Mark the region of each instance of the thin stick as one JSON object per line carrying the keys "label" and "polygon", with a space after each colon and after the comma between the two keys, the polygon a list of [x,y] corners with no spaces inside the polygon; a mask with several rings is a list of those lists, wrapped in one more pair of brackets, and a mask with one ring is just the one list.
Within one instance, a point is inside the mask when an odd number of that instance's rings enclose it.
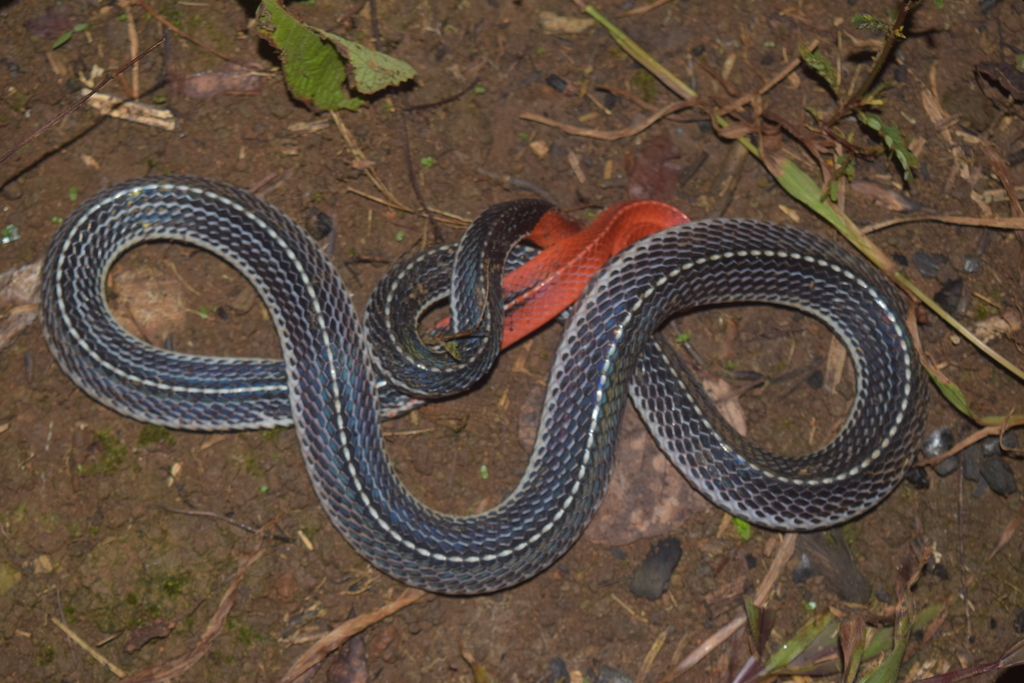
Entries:
{"label": "thin stick", "polygon": [[69,627],[64,624],[55,617],[50,617],[51,622],[59,628],[70,638],[98,662],[109,669],[113,673],[120,678],[125,678],[128,674],[119,667],[107,659],[84,640]]}
{"label": "thin stick", "polygon": [[[387,188],[371,166],[369,166],[370,162],[357,143],[354,136],[341,119],[336,110],[331,110],[330,112],[332,119],[356,160],[365,164],[365,172],[372,182],[385,197],[389,201],[398,206],[403,206],[394,194]],[[413,209],[404,208],[401,210],[411,213],[415,213]]]}
{"label": "thin stick", "polygon": [[63,111],[0,157],[0,164],[4,163],[7,159],[27,145],[44,132],[58,123],[69,114],[82,105],[111,80],[121,74],[147,55],[158,46],[164,43],[164,38],[155,43],[137,57],[129,62],[113,73],[109,73],[86,95],[70,107]]}
{"label": "thin stick", "polygon": [[557,128],[567,134],[593,138],[608,141],[613,141],[634,136],[646,129],[659,120],[673,113],[698,104],[693,100],[671,103],[663,107],[639,124],[627,128],[611,131],[602,131],[594,129],[587,129],[560,123],[552,119],[528,112],[520,114],[520,118],[532,121]]}
{"label": "thin stick", "polygon": [[294,540],[286,536],[271,534],[263,530],[244,523],[222,514],[210,511],[182,509],[173,508],[160,504],[155,504],[153,507],[172,513],[190,516],[197,516],[208,517],[226,522],[253,534],[260,534],[262,538],[274,540],[291,544]]}
{"label": "thin stick", "polygon": [[668,3],[673,0],[656,0],[648,4],[635,7],[618,15],[618,18],[641,15]]}
{"label": "thin stick", "polygon": [[197,39],[179,29],[157,12],[150,7],[144,0],[131,0],[133,4],[137,4],[142,7],[161,24],[170,30],[201,48],[215,55],[228,62],[235,63],[239,62],[216,49],[203,43]]}
{"label": "thin stick", "polygon": [[[130,51],[130,58],[135,59],[138,54],[139,45],[138,34],[130,7],[127,2],[121,4],[125,11]],[[130,100],[138,100],[140,96],[139,77],[139,64],[136,62],[132,68],[132,74]]]}
{"label": "thin stick", "polygon": [[[708,654],[730,637],[746,623],[747,617],[743,615],[735,618],[716,632],[697,647],[670,672],[660,679],[658,683],[667,683],[674,680],[697,664]],[[759,585],[754,598],[754,604],[759,607],[765,606],[784,567],[793,554],[797,537],[797,533],[789,533],[784,535],[783,540],[768,571]]]}
{"label": "thin stick", "polygon": [[[785,78],[802,63],[802,58],[796,57],[788,63],[770,80],[764,85],[756,91],[747,94],[735,100],[716,113],[723,115],[727,114],[747,104],[756,97],[764,95],[766,93]],[[819,41],[815,38],[807,48],[809,52],[813,52],[816,48]]]}
{"label": "thin stick", "polygon": [[[417,211],[398,202],[393,202],[383,198],[376,197],[370,194],[348,186],[347,191],[367,199],[402,212],[417,215]],[[430,208],[438,220],[444,222],[462,226],[467,225],[473,221],[452,213],[440,210],[435,208]]]}
{"label": "thin stick", "polygon": [[309,669],[319,663],[351,637],[421,598],[428,593],[417,589],[407,588],[397,599],[372,612],[349,619],[320,639],[296,660],[281,679],[281,683],[289,683],[296,680]]}
{"label": "thin stick", "polygon": [[613,23],[606,18],[596,9],[592,5],[587,5],[584,11],[605,28],[618,45],[630,56],[647,69],[666,86],[684,100],[697,99],[697,93],[678,78],[668,69],[662,65]]}
{"label": "thin stick", "polygon": [[1024,218],[1001,218],[997,217],[989,218],[948,215],[906,216],[891,219],[868,225],[861,229],[862,234],[866,234],[904,223],[913,222],[925,222],[930,221],[965,226],[1017,230],[1024,230]]}

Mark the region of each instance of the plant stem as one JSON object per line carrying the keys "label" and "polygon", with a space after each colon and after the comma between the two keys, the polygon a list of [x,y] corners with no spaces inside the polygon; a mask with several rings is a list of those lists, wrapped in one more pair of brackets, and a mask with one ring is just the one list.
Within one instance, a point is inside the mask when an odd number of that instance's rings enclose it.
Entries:
{"label": "plant stem", "polygon": [[883,46],[876,57],[871,71],[852,94],[838,107],[826,123],[825,127],[829,128],[833,126],[842,118],[850,113],[860,102],[879,77],[886,64],[893,49],[897,43],[903,37],[903,28],[910,13],[922,0],[897,0],[897,16],[887,31]]}
{"label": "plant stem", "polygon": [[697,97],[697,93],[656,60],[613,23],[606,18],[593,6],[587,5],[585,11],[608,31],[617,44],[631,57],[643,66],[675,93],[684,100],[689,100]]}

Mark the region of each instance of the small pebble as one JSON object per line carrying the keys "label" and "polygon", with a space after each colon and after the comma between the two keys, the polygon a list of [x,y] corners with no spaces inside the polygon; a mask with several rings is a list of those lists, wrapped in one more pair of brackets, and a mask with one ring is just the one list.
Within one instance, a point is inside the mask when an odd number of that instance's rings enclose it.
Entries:
{"label": "small pebble", "polygon": [[1002,450],[999,441],[998,437],[988,437],[981,442],[982,453],[984,457],[991,457],[1000,454]]}
{"label": "small pebble", "polygon": [[937,277],[940,267],[946,262],[946,258],[942,255],[938,254],[930,254],[920,251],[913,253],[912,262],[922,276],[929,279],[933,279]]}
{"label": "small pebble", "polygon": [[681,545],[678,539],[671,537],[661,541],[650,551],[645,559],[637,569],[629,586],[630,590],[635,596],[655,600],[661,597],[668,588],[671,575],[682,556]]}
{"label": "small pebble", "polygon": [[941,477],[945,477],[957,471],[959,467],[959,459],[957,455],[952,455],[939,462],[934,468],[937,475]]}
{"label": "small pebble", "polygon": [[313,239],[319,241],[327,237],[334,229],[334,221],[330,216],[314,206],[307,211],[306,225],[306,229]]}
{"label": "small pebble", "polygon": [[794,583],[802,583],[816,575],[816,571],[807,554],[802,554],[797,566],[794,570],[792,579]]}
{"label": "small pebble", "polygon": [[1018,490],[1013,471],[1005,461],[1005,459],[995,457],[984,459],[981,464],[981,474],[984,480],[993,491],[998,494],[1005,497],[1017,491]]}
{"label": "small pebble", "polygon": [[891,255],[893,261],[898,265],[902,267],[905,267],[909,265],[907,258],[901,253],[896,252]]}
{"label": "small pebble", "polygon": [[567,86],[567,82],[563,79],[555,74],[551,74],[545,79],[546,83],[558,92],[564,92]]}
{"label": "small pebble", "polygon": [[559,657],[555,657],[549,661],[549,668],[551,675],[550,679],[551,683],[557,683],[560,681],[568,683],[569,679],[569,673],[565,661]]}
{"label": "small pebble", "polygon": [[908,483],[915,488],[921,490],[927,490],[930,484],[927,473],[923,467],[911,467],[906,473],[905,478]]}
{"label": "small pebble", "polygon": [[964,475],[966,479],[973,481],[978,480],[980,476],[980,464],[982,457],[982,449],[980,444],[975,443],[963,450],[960,455],[963,460],[964,466]]}
{"label": "small pebble", "polygon": [[1011,431],[1003,434],[1001,441],[1004,449],[1015,449],[1019,447],[1018,435],[1018,431]]}
{"label": "small pebble", "polygon": [[1,187],[0,192],[5,199],[14,200],[20,199],[23,194],[20,184],[14,181],[10,181]]}
{"label": "small pebble", "polygon": [[966,256],[963,261],[962,272],[966,274],[973,274],[978,272],[980,268],[980,259],[975,256]]}
{"label": "small pebble", "polygon": [[942,427],[934,430],[925,436],[922,445],[922,450],[927,457],[935,457],[949,450],[955,443],[954,437],[949,427]]}
{"label": "small pebble", "polygon": [[941,289],[935,294],[934,299],[944,310],[953,315],[958,315],[962,313],[961,307],[963,303],[964,285],[963,280],[958,278],[950,281],[943,285]]}
{"label": "small pebble", "polygon": [[631,675],[603,664],[598,673],[595,683],[633,683],[633,679]]}

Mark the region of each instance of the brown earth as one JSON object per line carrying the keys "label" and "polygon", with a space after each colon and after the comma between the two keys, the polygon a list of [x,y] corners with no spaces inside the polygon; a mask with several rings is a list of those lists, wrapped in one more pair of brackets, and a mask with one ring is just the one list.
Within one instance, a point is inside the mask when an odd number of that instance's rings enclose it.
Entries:
{"label": "brown earth", "polygon": [[[318,632],[397,597],[402,586],[369,567],[330,526],[309,485],[291,430],[214,436],[157,432],[99,406],[73,385],[54,363],[35,324],[0,354],[0,681],[86,681],[113,679],[50,621],[56,616],[129,673],[175,658],[195,645],[237,566],[257,545],[252,534],[210,518],[178,515],[156,506],[217,512],[256,527],[267,523],[294,542],[274,542],[246,574],[225,631],[181,681],[276,680],[306,646],[296,634]],[[593,89],[607,84],[661,107],[676,98],[618,49],[603,29],[549,36],[537,21],[541,9],[578,17],[571,2],[382,2],[377,8],[384,50],[416,66],[416,81],[341,117],[387,186],[408,206],[418,206],[410,173],[430,206],[470,218],[491,204],[525,195],[500,181],[506,174],[544,188],[581,221],[626,196],[625,158],[657,135],[678,146],[683,167],[708,154],[688,183],[668,186],[669,200],[697,219],[713,206],[712,187],[730,149],[695,112],[682,112],[631,138],[610,142],[575,136],[518,118],[528,111],[581,127],[621,129],[648,115],[636,103]],[[170,132],[78,109],[0,167],[2,222],[18,226],[22,239],[0,246],[0,272],[40,259],[61,219],[94,192],[127,178],[185,172],[254,187],[303,224],[314,207],[333,219],[338,230],[333,259],[360,306],[386,266],[434,238],[424,218],[370,202],[349,190],[378,195],[329,119],[290,99],[272,53],[253,30],[253,3],[158,1],[152,7],[192,36],[261,71],[259,91],[198,99],[192,74],[219,68],[223,60],[176,36],[140,63],[141,100],[169,108],[179,127]],[[779,536],[759,529],[743,541],[715,508],[703,508],[675,530],[684,554],[664,597],[654,602],[630,594],[628,580],[653,543],[645,539],[615,550],[583,540],[552,568],[516,589],[474,598],[427,597],[365,632],[370,677],[383,681],[470,681],[462,645],[499,681],[548,681],[554,657],[593,680],[602,665],[635,675],[658,633],[670,629],[649,681],[742,611],[740,596],[714,597],[727,584],[748,592],[764,576]],[[1022,637],[1024,537],[1018,532],[992,560],[988,555],[1021,506],[1021,495],[972,497],[973,483],[928,472],[928,491],[903,484],[879,509],[842,529],[858,567],[880,595],[893,594],[898,562],[914,539],[931,538],[945,570],[927,572],[912,595],[913,608],[948,605],[942,626],[914,657],[911,678],[991,660]],[[947,0],[944,8],[923,3],[885,76],[894,83],[881,110],[919,150],[922,168],[903,191],[928,211],[976,217],[981,210],[970,196],[999,188],[979,143],[989,139],[1006,158],[1021,147],[1021,112],[973,69],[978,62],[1012,62],[1024,49],[1024,8],[1012,0],[985,6]],[[885,16],[885,5],[873,0],[810,3],[677,0],[641,15],[615,19],[636,41],[707,97],[730,101],[715,72],[740,94],[756,89],[814,38],[833,61],[841,39],[843,88],[862,77],[871,61],[853,40],[878,39],[848,23],[855,11]],[[469,397],[431,406],[385,427],[398,470],[411,489],[431,504],[454,513],[484,509],[514,488],[529,455],[517,442],[519,405],[544,380],[560,331],[555,325],[505,354],[489,381]],[[113,300],[125,322],[143,337],[182,351],[273,357],[277,340],[252,290],[232,269],[209,255],[175,245],[148,245],[127,255],[112,272]],[[107,2],[83,1],[0,3],[0,129],[5,150],[76,101],[82,74],[121,66],[130,50],[124,10]],[[820,325],[791,312],[764,307],[702,311],[676,322],[712,368],[781,375],[825,357],[830,337]],[[940,281],[962,277],[968,289],[965,323],[1020,307],[1021,249],[1013,235],[992,232],[977,274],[959,273],[964,257],[976,253],[983,229],[913,222],[874,235],[885,252],[909,257],[920,250],[946,258]],[[754,440],[786,452],[808,451],[841,422],[852,385],[848,374],[835,395],[801,375],[741,398]],[[1024,405],[1024,389],[928,313],[920,329],[925,349],[962,388],[978,414],[1009,414]],[[830,229],[778,188],[762,166],[748,158],[726,215],[790,222],[826,235]],[[785,641],[814,611],[847,610],[821,577],[795,585],[792,559],[770,603],[779,613],[771,644]],[[289,6],[301,19],[370,45],[373,28],[368,9],[322,0]],[[826,110],[832,102],[813,73],[799,70],[764,98],[777,112],[799,122],[807,105]],[[947,144],[921,104],[933,66],[940,101],[958,121]],[[886,188],[900,186],[900,171],[883,157],[857,161],[856,177]],[[177,623],[170,635],[126,655],[127,633],[158,618]],[[927,430],[948,425],[959,438],[972,426],[933,391]],[[851,190],[845,197],[847,213],[863,224],[891,217],[892,211]],[[143,49],[164,35],[155,19],[136,7],[131,14]],[[714,653],[690,677],[726,680],[731,656]],[[1017,339],[998,338],[993,345],[1016,363],[1023,359]],[[49,49],[57,35],[80,22],[89,25],[57,50]],[[130,71],[105,89],[123,97],[133,80]],[[941,286],[910,268],[911,277],[930,294]],[[610,17],[633,6],[628,2],[600,7]],[[527,145],[537,140],[551,146],[542,158]],[[1014,166],[1011,181],[1024,185],[1022,166]],[[460,231],[443,226],[441,237],[455,241]],[[997,215],[1009,215],[1006,202],[991,204]],[[397,110],[445,100],[400,116]],[[1007,459],[1020,480],[1020,460]]]}

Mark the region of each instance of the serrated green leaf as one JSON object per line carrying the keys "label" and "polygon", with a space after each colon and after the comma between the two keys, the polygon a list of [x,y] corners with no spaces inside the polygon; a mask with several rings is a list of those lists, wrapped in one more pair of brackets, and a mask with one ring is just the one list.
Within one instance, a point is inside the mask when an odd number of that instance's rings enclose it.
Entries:
{"label": "serrated green leaf", "polygon": [[834,67],[830,61],[820,54],[818,50],[811,52],[804,45],[800,44],[798,46],[801,56],[805,63],[827,82],[834,94],[838,94],[839,82]]}
{"label": "serrated green leaf", "polygon": [[877,132],[881,133],[883,141],[888,152],[896,158],[903,171],[904,180],[911,180],[913,176],[913,169],[919,168],[919,162],[914,154],[907,148],[902,134],[896,126],[886,124],[875,114],[862,110],[857,112],[858,119],[865,125]]}
{"label": "serrated green leaf", "polygon": [[258,33],[279,51],[287,84],[293,96],[322,110],[357,109],[364,103],[361,99],[349,97],[343,88],[347,75],[344,61],[335,48],[320,37],[317,32],[293,17],[275,0],[265,0],[256,12]]}
{"label": "serrated green leaf", "polygon": [[363,94],[370,95],[391,86],[396,86],[417,76],[415,69],[404,61],[328,32],[317,30],[320,35],[334,44],[342,55],[348,59],[354,78],[354,89]]}

